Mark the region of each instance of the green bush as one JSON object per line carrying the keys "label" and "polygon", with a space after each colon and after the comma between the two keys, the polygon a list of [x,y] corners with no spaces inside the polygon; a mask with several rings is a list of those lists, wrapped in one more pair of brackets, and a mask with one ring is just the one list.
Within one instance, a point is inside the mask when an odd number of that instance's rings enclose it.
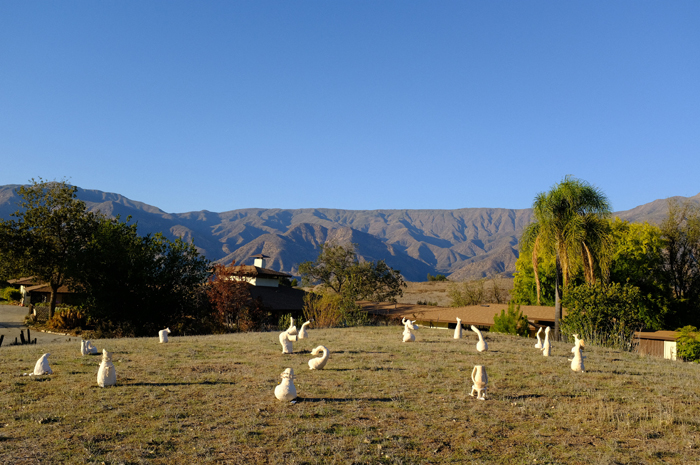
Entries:
{"label": "green bush", "polygon": [[434,276],[430,274],[428,274],[427,277],[428,281],[431,282],[435,282],[448,281],[447,277],[446,276],[441,274],[437,274]]}
{"label": "green bush", "polygon": [[523,315],[519,305],[515,309],[515,304],[512,300],[508,305],[508,309],[507,314],[505,309],[502,310],[500,315],[494,315],[494,324],[490,331],[501,333],[523,336],[528,336],[529,332],[529,324],[526,315]]}
{"label": "green bush", "polygon": [[4,299],[8,301],[18,301],[20,300],[22,296],[21,292],[17,289],[12,287],[8,287],[4,289],[3,289],[1,294]]}
{"label": "green bush", "polygon": [[417,305],[433,306],[437,306],[438,304],[437,302],[433,302],[426,300],[425,301],[419,300],[418,302],[417,300]]}
{"label": "green bush", "polygon": [[644,322],[642,318],[643,298],[638,287],[628,284],[613,283],[609,284],[596,283],[577,286],[569,289],[565,295],[563,305],[567,310],[567,314],[561,321],[561,332],[567,337],[577,334],[589,344],[629,351],[634,349],[634,332],[644,329]]}
{"label": "green bush", "polygon": [[283,314],[285,315],[281,315],[278,321],[278,329],[281,331],[285,331],[290,326],[291,322],[292,315],[290,314]]}
{"label": "green bush", "polygon": [[685,326],[679,330],[680,332],[676,337],[677,348],[676,353],[677,357],[685,361],[689,361],[700,362],[700,333],[696,327],[692,326]]}

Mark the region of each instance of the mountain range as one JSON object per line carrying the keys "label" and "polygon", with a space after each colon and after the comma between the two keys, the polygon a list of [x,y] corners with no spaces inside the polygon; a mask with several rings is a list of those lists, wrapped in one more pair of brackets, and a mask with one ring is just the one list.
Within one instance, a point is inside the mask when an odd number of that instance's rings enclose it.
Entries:
{"label": "mountain range", "polygon": [[[524,229],[533,219],[532,209],[468,208],[452,210],[351,210],[329,209],[273,209],[251,208],[217,213],[204,210],[184,213],[167,213],[154,206],[129,199],[119,194],[78,188],[77,196],[92,210],[125,220],[129,215],[137,224],[140,235],[160,232],[170,239],[180,237],[187,241],[193,240],[198,250],[210,260],[223,263],[252,264],[251,255],[262,253],[269,256],[266,267],[296,275],[300,263],[317,258],[319,244],[330,240],[340,244],[355,243],[360,260],[385,260],[388,265],[399,270],[408,281],[425,281],[428,274],[443,274],[456,281],[495,275],[512,276],[518,256],[518,241]],[[625,221],[659,223],[667,213],[667,199],[654,201],[614,215]],[[16,185],[0,186],[0,218],[7,219],[17,210]],[[693,197],[673,197],[679,200],[689,200],[700,204],[700,194]]]}

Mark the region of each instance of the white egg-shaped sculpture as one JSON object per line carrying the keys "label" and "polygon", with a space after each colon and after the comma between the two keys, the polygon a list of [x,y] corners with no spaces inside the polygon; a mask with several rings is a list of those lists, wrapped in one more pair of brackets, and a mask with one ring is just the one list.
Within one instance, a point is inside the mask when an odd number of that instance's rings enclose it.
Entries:
{"label": "white egg-shaped sculpture", "polygon": [[476,326],[472,325],[471,326],[472,331],[476,333],[479,339],[476,345],[476,348],[478,352],[483,352],[488,350],[488,346],[481,332]]}
{"label": "white egg-shaped sculpture", "polygon": [[478,400],[485,400],[488,381],[488,378],[485,367],[481,365],[476,365],[472,371],[471,378],[473,383],[472,388],[470,395],[473,396],[476,392]]}
{"label": "white egg-shaped sculpture", "polygon": [[116,371],[112,361],[112,354],[103,348],[102,359],[98,372],[97,377],[97,382],[98,386],[102,387],[106,387],[116,385]]}
{"label": "white egg-shaped sculpture", "polygon": [[296,389],[294,383],[294,373],[292,368],[286,368],[281,374],[282,380],[280,384],[276,386],[274,392],[275,396],[278,400],[285,401],[290,401],[294,400],[297,396]]}

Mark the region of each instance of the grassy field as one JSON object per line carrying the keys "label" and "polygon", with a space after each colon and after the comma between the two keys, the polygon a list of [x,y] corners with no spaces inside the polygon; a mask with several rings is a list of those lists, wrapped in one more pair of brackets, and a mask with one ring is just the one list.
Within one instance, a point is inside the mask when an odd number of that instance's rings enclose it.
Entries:
{"label": "grassy field", "polygon": [[[474,333],[456,342],[451,331],[420,329],[415,343],[401,343],[401,326],[310,330],[310,339],[295,343],[295,354],[282,355],[276,332],[178,338],[173,333],[169,344],[158,344],[157,338],[96,340],[97,348],[113,351],[119,385],[99,389],[95,383],[100,356],[80,357],[79,342],[0,348],[0,462],[13,464],[56,463],[136,464],[141,463],[310,463],[529,463],[597,464],[602,463],[695,463],[700,461],[700,367],[587,346],[586,373],[573,373],[569,367],[570,345],[554,344],[552,357],[545,358],[533,346],[534,340],[486,333],[490,351],[476,354]],[[295,404],[277,401],[272,393],[286,367],[295,369],[299,401]],[[469,374],[475,364],[485,365],[489,376],[488,401],[471,398]],[[322,343],[333,352],[325,371],[308,371],[309,350]],[[43,352],[51,352],[53,376],[23,377]]]}
{"label": "grassy field", "polygon": [[[407,282],[407,286],[403,291],[403,296],[397,299],[399,303],[415,304],[419,301],[424,301],[433,302],[440,306],[448,306],[452,303],[448,293],[450,286],[457,285],[460,289],[463,283],[454,283],[450,281],[446,281],[438,282],[434,281],[432,282]],[[508,300],[508,296],[513,289],[514,283],[513,278],[496,278],[496,282],[503,293],[504,302]],[[491,295],[494,281],[490,280],[484,280],[484,289],[489,296]]]}

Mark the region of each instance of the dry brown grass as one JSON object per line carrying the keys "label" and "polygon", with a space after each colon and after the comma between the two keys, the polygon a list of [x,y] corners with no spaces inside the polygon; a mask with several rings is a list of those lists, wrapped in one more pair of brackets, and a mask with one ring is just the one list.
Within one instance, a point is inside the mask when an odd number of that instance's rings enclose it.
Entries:
{"label": "dry brown grass", "polygon": [[[276,332],[197,337],[172,337],[169,344],[158,344],[157,338],[95,341],[98,348],[113,351],[119,386],[101,389],[95,385],[99,357],[80,357],[78,343],[0,348],[0,462],[18,464],[51,463],[342,463],[581,463],[693,463],[700,460],[700,367],[587,346],[586,373],[572,373],[567,362],[570,346],[555,343],[552,358],[542,357],[531,339],[486,333],[490,351],[476,354],[474,334],[455,342],[451,331],[420,329],[416,344],[401,343],[401,326],[310,330],[310,339],[295,343],[295,355],[282,355]],[[300,401],[294,405],[277,401],[272,393],[282,371],[294,367]],[[489,377],[489,399],[483,402],[469,396],[468,376],[474,364],[486,365]],[[308,371],[309,350],[322,343],[333,353],[325,371]],[[43,352],[50,352],[54,376],[23,377]]]}
{"label": "dry brown grass", "polygon": [[[436,302],[438,306],[450,306],[451,300],[448,293],[450,287],[456,284],[450,281],[435,281],[433,282],[407,282],[407,287],[404,289],[403,296],[396,300],[400,303],[415,304],[421,301]],[[513,287],[513,278],[496,278],[496,283],[503,292],[506,300],[508,300],[508,296]],[[493,284],[493,280],[484,280],[484,288],[487,293],[492,289]]]}

